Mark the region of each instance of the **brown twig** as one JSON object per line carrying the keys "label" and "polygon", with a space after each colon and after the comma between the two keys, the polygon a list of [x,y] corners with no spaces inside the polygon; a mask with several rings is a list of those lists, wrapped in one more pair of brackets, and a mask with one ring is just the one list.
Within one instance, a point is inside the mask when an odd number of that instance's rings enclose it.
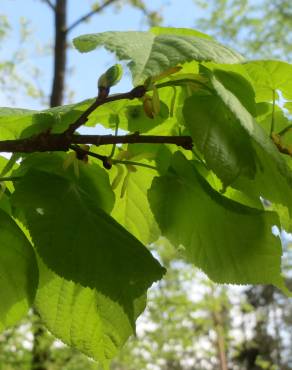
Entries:
{"label": "brown twig", "polygon": [[125,93],[115,94],[108,96],[103,98],[98,96],[94,102],[91,106],[87,108],[77,120],[69,126],[69,127],[65,132],[65,134],[69,136],[73,135],[74,131],[87,122],[88,118],[89,115],[96,109],[100,106],[109,102],[120,100],[128,99],[131,100],[135,98],[139,98],[143,96],[145,94],[146,90],[144,86],[137,86],[130,91]]}
{"label": "brown twig", "polygon": [[103,165],[106,169],[110,169],[112,166],[110,159],[106,156],[86,150],[82,148],[77,145],[70,145],[70,149],[74,150],[76,152],[77,156],[78,159],[83,160],[85,157],[90,156],[94,157],[102,161]]}
{"label": "brown twig", "polygon": [[74,150],[76,152],[77,156],[78,159],[82,160],[86,159],[86,157],[90,156],[98,159],[102,161],[103,165],[106,169],[110,169],[111,168],[113,164],[119,164],[144,167],[156,170],[158,169],[154,166],[140,162],[138,162],[127,160],[122,160],[114,159],[109,156],[100,155],[100,154],[84,149],[77,145],[70,145],[70,149]]}
{"label": "brown twig", "polygon": [[282,142],[280,134],[272,133],[271,136],[272,141],[273,141],[280,153],[287,155],[291,157],[292,157],[292,147],[288,146],[285,146]]}

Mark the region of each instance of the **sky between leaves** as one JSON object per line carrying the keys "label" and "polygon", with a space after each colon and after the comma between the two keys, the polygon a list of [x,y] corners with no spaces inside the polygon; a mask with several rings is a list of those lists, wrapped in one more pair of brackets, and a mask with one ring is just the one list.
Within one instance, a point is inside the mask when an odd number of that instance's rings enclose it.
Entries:
{"label": "sky between leaves", "polygon": [[[52,73],[52,61],[48,52],[43,56],[37,52],[37,48],[44,48],[48,51],[47,47],[53,43],[53,24],[52,11],[40,0],[1,0],[0,14],[7,15],[12,27],[10,36],[4,44],[0,45],[0,59],[7,59],[9,54],[11,54],[20,47],[19,38],[19,21],[22,16],[31,21],[32,42],[25,46],[26,53],[25,62],[21,68],[24,75],[30,73],[29,65],[35,64],[43,71],[38,83],[44,89],[47,94],[50,90]],[[81,54],[72,48],[69,53],[69,68],[75,71],[68,79],[69,88],[75,92],[74,102],[96,95],[96,86],[95,82],[102,73],[111,65],[115,63],[114,56],[101,49],[89,54]],[[101,15],[94,16],[89,23],[82,24],[72,31],[69,36],[71,40],[80,34],[116,30],[147,30],[148,26],[140,12],[126,5],[121,12],[115,12],[112,6]],[[151,7],[152,1],[148,1],[148,6],[154,9],[161,9],[164,17],[163,26],[192,27],[196,18],[202,15],[202,10],[195,6],[192,0],[155,0]],[[70,0],[68,8],[68,25],[90,9],[93,0],[80,1]],[[40,102],[20,95],[16,95],[15,106],[36,109],[42,108]],[[126,76],[112,92],[125,91],[131,86],[129,76]],[[0,92],[0,106],[11,105],[6,99],[5,92]]]}

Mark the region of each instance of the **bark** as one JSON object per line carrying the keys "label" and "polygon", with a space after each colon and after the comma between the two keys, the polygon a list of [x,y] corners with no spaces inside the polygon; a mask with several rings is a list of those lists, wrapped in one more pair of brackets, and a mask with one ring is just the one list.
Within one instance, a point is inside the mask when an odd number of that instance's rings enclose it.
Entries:
{"label": "bark", "polygon": [[67,4],[67,0],[57,0],[54,12],[55,18],[55,34],[54,57],[54,72],[53,83],[50,101],[50,106],[52,107],[62,105],[65,85],[66,61],[67,33],[66,14]]}

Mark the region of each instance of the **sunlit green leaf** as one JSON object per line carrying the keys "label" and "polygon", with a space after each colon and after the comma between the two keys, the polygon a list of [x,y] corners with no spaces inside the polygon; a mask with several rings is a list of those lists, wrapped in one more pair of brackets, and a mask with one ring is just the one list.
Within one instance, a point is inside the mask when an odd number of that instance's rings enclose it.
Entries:
{"label": "sunlit green leaf", "polygon": [[149,206],[147,195],[147,191],[150,187],[153,178],[156,172],[150,169],[137,166],[137,171],[129,174],[128,183],[122,198],[121,195],[122,181],[115,191],[116,195],[116,199],[115,206],[111,215],[122,225],[143,243],[148,244],[156,240],[160,234]]}
{"label": "sunlit green leaf", "polygon": [[[68,280],[62,278],[50,270],[39,260],[40,282],[36,298],[36,307],[40,315],[43,322],[50,331],[64,342],[100,362],[105,366],[116,355],[130,335],[134,334],[135,330],[132,322],[123,308],[119,303],[109,297],[94,289],[87,288]],[[145,298],[142,296],[132,301],[133,311],[133,319],[134,321],[145,308]]]}
{"label": "sunlit green leaf", "polygon": [[272,60],[265,60],[263,61],[255,61],[246,63],[244,66],[247,71],[249,76],[251,79],[255,89],[257,101],[273,101],[273,92],[280,90],[285,98],[292,101],[292,65],[288,63],[280,61]]}
{"label": "sunlit green leaf", "polygon": [[275,213],[269,212],[248,207],[226,198],[215,191],[211,187],[201,176],[193,165],[183,157],[182,153],[175,153],[169,172],[165,175],[154,179],[149,195],[150,204],[163,234],[176,246],[182,245],[189,260],[199,267],[213,280],[220,283],[253,284],[262,283],[266,284],[271,283],[285,290],[280,273],[281,259],[281,247],[280,240],[271,233],[272,226],[278,224],[278,219]]}
{"label": "sunlit green leaf", "polygon": [[89,105],[92,100],[88,100],[75,104],[52,108],[46,110],[40,111],[12,108],[0,108],[0,140],[11,140],[21,138],[25,138],[39,133],[44,132],[50,128],[52,128],[52,132],[58,133],[59,132],[63,132],[70,124],[74,122]]}

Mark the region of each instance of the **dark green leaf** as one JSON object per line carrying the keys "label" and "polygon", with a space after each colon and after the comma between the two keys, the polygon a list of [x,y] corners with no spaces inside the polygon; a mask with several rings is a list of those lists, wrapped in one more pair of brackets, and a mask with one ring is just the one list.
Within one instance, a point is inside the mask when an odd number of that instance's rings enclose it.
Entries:
{"label": "dark green leaf", "polygon": [[13,204],[24,212],[26,223],[39,254],[49,268],[65,279],[93,288],[112,299],[120,302],[131,319],[134,311],[130,301],[140,295],[155,281],[162,277],[164,270],[145,247],[102,209],[99,200],[101,195],[96,192],[96,197],[86,193],[75,183],[65,178],[37,170],[31,170],[18,182],[13,198]]}
{"label": "dark green leaf", "polygon": [[[249,179],[245,176],[239,176],[232,185],[240,189],[245,192],[264,197],[264,198],[276,203],[280,203],[287,206],[291,211],[292,207],[292,173],[282,156],[269,136],[244,107],[233,93],[228,90],[212,75],[211,81],[218,95],[229,110],[233,113],[237,120],[237,124],[240,124],[249,136],[255,153],[257,168],[254,179]],[[242,150],[242,156],[248,155],[249,151],[247,148]]]}
{"label": "dark green leaf", "polygon": [[240,175],[246,176],[250,178],[254,176],[256,168],[253,148],[247,133],[242,127],[238,119],[231,110],[230,111],[218,96],[198,96],[194,95],[185,101],[185,105],[183,110],[185,122],[190,132],[196,146],[204,156],[208,166],[212,169],[225,185],[229,185]]}
{"label": "dark green leaf", "polygon": [[33,302],[38,282],[38,271],[34,252],[32,247],[27,239],[21,230],[10,216],[1,209],[0,210],[0,298],[0,331],[16,324],[22,317],[26,315]]}
{"label": "dark green leaf", "polygon": [[218,69],[215,69],[214,72],[215,77],[223,84],[226,89],[232,92],[251,115],[255,116],[256,112],[255,93],[249,81],[239,74],[231,71],[226,71]]}

